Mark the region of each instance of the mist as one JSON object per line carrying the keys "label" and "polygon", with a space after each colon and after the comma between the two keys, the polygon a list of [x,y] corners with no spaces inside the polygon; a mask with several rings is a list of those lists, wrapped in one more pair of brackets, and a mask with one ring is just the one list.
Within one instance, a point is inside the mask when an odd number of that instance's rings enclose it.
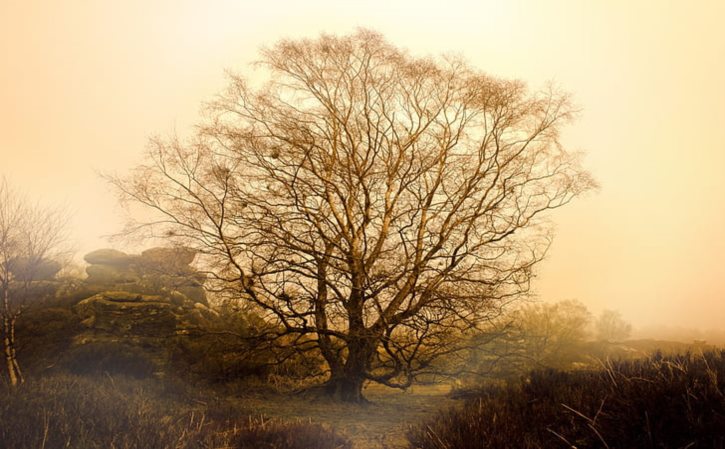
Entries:
{"label": "mist", "polygon": [[[255,445],[264,432],[342,447],[431,447],[429,428],[443,435],[468,418],[478,423],[482,442],[499,418],[468,408],[472,400],[501,411],[511,429],[535,419],[507,409],[505,404],[533,403],[526,390],[531,384],[572,401],[567,412],[582,425],[553,434],[548,421],[541,424],[557,444],[585,433],[597,444],[642,445],[626,438],[650,432],[649,421],[627,434],[598,415],[611,396],[613,410],[631,409],[638,391],[588,378],[653,376],[651,399],[673,404],[662,416],[662,436],[689,422],[720,448],[725,440],[697,410],[667,428],[679,396],[664,400],[668,386],[698,386],[699,404],[723,397],[715,373],[725,368],[725,263],[725,126],[725,3],[703,0],[689,5],[658,1],[585,3],[570,0],[536,1],[369,2],[287,1],[251,5],[236,1],[18,2],[0,0],[0,271],[5,365],[0,388],[10,398],[0,414],[21,431],[0,434],[0,443],[20,434],[44,446],[50,424],[23,403],[61,404],[69,396],[92,412],[83,417],[64,407],[51,409],[60,423],[98,419],[98,429],[111,428],[122,413],[129,425],[102,435],[129,434],[122,443],[90,438],[85,444],[142,447],[135,435],[154,434],[154,422],[173,420],[172,433],[159,435],[158,447],[183,443],[173,435],[194,435],[182,444]],[[322,150],[314,160],[329,177],[305,179],[309,201],[278,194],[282,187],[299,194],[298,178],[284,171],[326,144],[338,151],[338,130],[316,108],[289,106],[299,98],[316,101],[360,119],[346,137],[367,142],[347,155],[352,161],[364,151],[374,170],[359,172]],[[474,140],[500,124],[480,91],[518,113],[515,131],[537,146],[510,153],[518,168],[491,164],[519,185],[511,189],[476,164]],[[348,99],[310,89],[330,74],[339,72]],[[448,113],[413,132],[407,126],[459,108],[483,115],[469,121]],[[522,144],[514,139],[489,154],[484,138],[479,163]],[[424,142],[443,142],[459,130],[464,138],[439,151]],[[477,232],[448,233],[447,224],[468,221]],[[357,52],[372,59],[384,54],[379,66],[355,66]],[[410,171],[380,155],[397,149]],[[368,80],[342,76],[386,67]],[[395,115],[375,106],[406,103]],[[147,392],[152,399],[148,415],[138,414]],[[391,74],[392,93],[375,83]],[[481,213],[489,191],[501,196]],[[356,97],[360,91],[378,95],[378,103]],[[340,58],[342,68],[327,66],[329,54]],[[356,207],[363,211],[360,230],[354,227]],[[450,435],[450,448],[470,447]],[[60,432],[48,447],[69,442]],[[559,419],[555,405],[540,416]],[[442,405],[462,412],[436,415]],[[587,381],[592,397],[575,388]],[[398,184],[402,200],[389,201]],[[114,404],[129,397],[128,411]],[[409,229],[420,215],[419,234]],[[318,194],[336,188],[336,198]],[[683,367],[676,376],[667,366]]]}
{"label": "mist", "polygon": [[[638,327],[661,325],[716,329],[725,313],[724,265],[718,259],[725,249],[721,230],[725,227],[725,184],[719,170],[725,163],[725,131],[720,124],[725,114],[725,62],[714,55],[725,54],[725,44],[718,20],[725,11],[719,2],[702,2],[696,7],[655,2],[616,2],[592,7],[564,1],[547,4],[458,3],[432,14],[429,7],[382,3],[361,9],[350,5],[309,2],[283,7],[259,5],[251,9],[231,2],[199,3],[155,2],[151,8],[144,1],[110,5],[3,2],[2,11],[2,128],[0,147],[4,175],[30,194],[47,202],[63,204],[73,212],[73,232],[80,254],[109,244],[103,238],[120,230],[125,218],[108,186],[96,173],[123,172],[140,159],[150,136],[186,132],[198,121],[200,105],[214,97],[225,85],[224,69],[247,70],[259,48],[284,36],[313,36],[321,30],[344,33],[363,23],[417,54],[457,52],[492,75],[523,79],[535,90],[551,80],[572,93],[581,110],[578,120],[565,130],[565,143],[586,153],[585,164],[599,182],[602,189],[556,215],[557,237],[534,287],[542,300],[579,299],[595,310],[617,308]],[[404,26],[395,18],[405,12]]]}

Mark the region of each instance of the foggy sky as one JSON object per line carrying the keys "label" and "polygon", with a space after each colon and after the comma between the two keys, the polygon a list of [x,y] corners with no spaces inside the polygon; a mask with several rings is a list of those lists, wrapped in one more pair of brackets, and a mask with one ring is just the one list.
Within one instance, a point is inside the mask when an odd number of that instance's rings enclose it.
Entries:
{"label": "foggy sky", "polygon": [[140,161],[149,136],[190,133],[201,104],[225,87],[225,68],[248,74],[260,47],[284,38],[317,37],[321,31],[346,35],[360,26],[380,31],[392,43],[409,49],[415,55],[457,52],[491,75],[525,80],[533,90],[552,80],[571,93],[582,114],[563,136],[567,147],[586,151],[585,165],[602,185],[601,190],[551,214],[559,232],[535,286],[542,300],[579,299],[596,312],[604,308],[618,309],[637,326],[659,324],[721,328],[725,312],[725,175],[725,8],[721,1],[478,1],[200,1],[18,1],[0,0],[0,170],[14,186],[47,203],[63,204],[73,212],[72,231],[80,254],[109,245],[101,237],[121,229],[122,214],[109,187],[98,177],[97,172],[124,172]]}

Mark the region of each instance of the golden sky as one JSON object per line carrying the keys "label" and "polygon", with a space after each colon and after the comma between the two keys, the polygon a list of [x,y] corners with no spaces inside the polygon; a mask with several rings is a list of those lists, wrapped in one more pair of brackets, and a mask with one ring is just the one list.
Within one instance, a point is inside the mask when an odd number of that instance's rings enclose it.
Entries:
{"label": "golden sky", "polygon": [[523,79],[534,89],[552,80],[571,93],[582,110],[580,119],[566,130],[565,141],[570,148],[586,151],[585,163],[601,184],[601,190],[553,214],[559,233],[547,261],[541,266],[536,288],[543,300],[580,299],[595,312],[605,308],[618,309],[636,325],[660,324],[725,328],[725,25],[725,1],[610,0],[448,1],[395,0],[373,1],[309,0],[305,1],[123,0],[0,0],[0,172],[15,186],[46,202],[65,204],[73,213],[73,236],[81,254],[107,244],[100,236],[120,230],[121,213],[110,190],[96,173],[125,171],[139,161],[149,136],[186,133],[197,120],[200,104],[225,87],[224,68],[249,73],[259,48],[284,37],[315,37],[321,32],[348,33],[361,26],[382,32],[391,42],[419,55],[458,52],[492,75]]}

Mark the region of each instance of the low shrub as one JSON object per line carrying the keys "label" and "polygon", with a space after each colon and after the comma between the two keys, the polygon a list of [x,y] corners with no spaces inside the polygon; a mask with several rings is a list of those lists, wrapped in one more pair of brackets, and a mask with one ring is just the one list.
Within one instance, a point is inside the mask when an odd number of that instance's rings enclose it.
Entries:
{"label": "low shrub", "polygon": [[167,384],[149,379],[142,380],[121,376],[106,376],[94,378],[71,375],[55,375],[44,379],[32,380],[16,388],[0,386],[0,447],[18,449],[58,449],[63,448],[86,449],[210,449],[218,448],[241,449],[261,448],[278,449],[345,449],[351,447],[349,441],[324,426],[303,422],[283,422],[261,418],[254,418],[234,404],[183,388],[176,384]]}
{"label": "low shrub", "polygon": [[497,449],[501,448],[536,449],[563,447],[592,448],[696,448],[721,449],[725,447],[725,350],[696,355],[692,354],[663,357],[659,354],[647,359],[604,363],[601,370],[569,372],[551,370],[535,372],[521,381],[504,387],[483,388],[471,393],[464,406],[441,413],[436,419],[408,431],[410,446],[417,449]]}
{"label": "low shrub", "polygon": [[44,372],[48,367],[55,366],[63,354],[72,346],[73,338],[81,332],[82,326],[78,317],[70,309],[61,307],[33,307],[24,311],[17,323],[17,349],[21,368],[28,373]]}
{"label": "low shrub", "polygon": [[234,336],[216,335],[202,335],[176,338],[170,346],[171,360],[172,367],[179,373],[183,373],[186,378],[211,383],[224,383],[250,377],[264,378],[268,369],[267,361],[264,354],[257,352],[244,341]]}
{"label": "low shrub", "polygon": [[93,342],[82,345],[74,346],[64,355],[59,363],[60,367],[73,374],[86,375],[92,374],[99,375],[103,374],[131,376],[137,378],[146,378],[152,376],[156,368],[148,353],[139,347],[116,342]]}

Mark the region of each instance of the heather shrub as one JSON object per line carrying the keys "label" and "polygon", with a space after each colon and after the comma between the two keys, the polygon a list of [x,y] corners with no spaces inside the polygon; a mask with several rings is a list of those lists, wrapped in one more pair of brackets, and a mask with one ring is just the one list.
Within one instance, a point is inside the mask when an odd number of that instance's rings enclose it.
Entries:
{"label": "heather shrub", "polygon": [[552,370],[534,372],[521,381],[502,387],[483,388],[469,392],[465,406],[441,413],[436,419],[409,430],[408,437],[411,447],[421,449],[497,449],[502,448],[537,449],[563,447],[592,448],[697,448],[720,449],[725,448],[725,351],[663,357],[659,354],[647,359],[603,363],[601,370],[568,372]]}

